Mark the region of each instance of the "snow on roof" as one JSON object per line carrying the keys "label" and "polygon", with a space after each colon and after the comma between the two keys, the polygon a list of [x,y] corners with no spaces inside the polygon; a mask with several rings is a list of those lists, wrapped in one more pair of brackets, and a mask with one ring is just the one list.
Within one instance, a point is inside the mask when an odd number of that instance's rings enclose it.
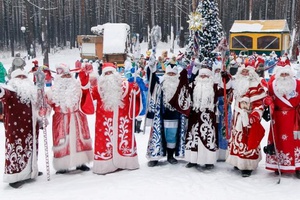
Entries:
{"label": "snow on roof", "polygon": [[248,32],[289,32],[289,30],[288,25],[286,20],[235,20],[230,30],[231,33]]}
{"label": "snow on roof", "polygon": [[124,53],[126,49],[126,42],[128,33],[130,29],[130,27],[128,24],[122,23],[107,23],[103,25],[104,29],[103,40],[103,54],[111,54]]}

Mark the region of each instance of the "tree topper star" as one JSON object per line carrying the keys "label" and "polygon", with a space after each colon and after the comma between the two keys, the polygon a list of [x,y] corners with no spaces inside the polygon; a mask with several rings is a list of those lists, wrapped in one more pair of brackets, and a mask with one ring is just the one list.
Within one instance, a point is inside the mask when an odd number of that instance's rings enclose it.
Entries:
{"label": "tree topper star", "polygon": [[201,30],[203,23],[203,19],[201,13],[200,13],[196,11],[197,12],[192,12],[189,16],[189,20],[187,21],[189,24],[189,29],[191,30],[198,31],[196,30]]}

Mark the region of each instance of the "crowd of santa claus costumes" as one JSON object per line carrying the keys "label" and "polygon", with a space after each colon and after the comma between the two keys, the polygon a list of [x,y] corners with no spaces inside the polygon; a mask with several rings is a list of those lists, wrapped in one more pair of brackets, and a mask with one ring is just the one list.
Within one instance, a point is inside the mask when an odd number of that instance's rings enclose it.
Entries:
{"label": "crowd of santa claus costumes", "polygon": [[[169,164],[178,164],[176,157],[187,162],[186,168],[199,167],[211,170],[218,161],[225,161],[241,171],[242,177],[249,177],[257,167],[261,159],[260,136],[254,138],[250,133],[262,131],[261,122],[268,108],[273,119],[268,137],[268,144],[264,149],[266,155],[266,168],[275,172],[294,173],[300,178],[300,153],[299,155],[300,143],[298,116],[299,98],[298,84],[286,53],[279,58],[272,52],[269,56],[254,54],[250,56],[230,54],[225,71],[221,58],[217,56],[211,66],[194,58],[187,59],[183,53],[168,57],[168,52],[164,51],[157,58],[147,50],[145,58],[142,54],[136,62],[129,56],[124,65],[124,70],[120,71],[114,63],[91,62],[87,60],[76,61],[73,69],[64,64],[58,64],[55,71],[50,70],[49,65],[39,66],[38,61],[34,60],[32,71],[33,75],[38,67],[45,73],[45,87],[48,87],[45,97],[47,110],[36,107],[37,97],[32,90],[26,90],[33,94],[24,93],[13,82],[28,80],[28,73],[24,71],[24,63],[15,61],[9,71],[8,85],[1,85],[1,102],[3,102],[4,122],[6,133],[6,149],[7,159],[16,150],[9,148],[13,145],[9,123],[15,111],[8,108],[9,104],[6,98],[13,96],[24,112],[32,118],[30,128],[20,135],[21,148],[30,149],[32,155],[21,167],[18,159],[15,163],[5,160],[5,179],[14,187],[27,180],[36,178],[38,173],[36,161],[38,146],[39,119],[44,116],[49,117],[52,109],[53,166],[58,174],[67,173],[71,170],[89,171],[89,163],[93,162],[93,174],[106,174],[121,169],[139,169],[139,164],[134,133],[144,132],[146,125],[151,126],[146,157],[149,159],[148,167],[155,167],[165,155]],[[95,130],[90,130],[87,124],[87,115],[96,115]],[[89,131],[95,131],[94,145]],[[31,138],[30,147],[25,141],[27,136]],[[269,82],[265,81],[265,74],[270,75]],[[141,123],[146,114],[144,128]],[[37,83],[33,78],[31,88]],[[272,75],[267,71],[274,68]],[[266,120],[271,119],[267,115]]]}

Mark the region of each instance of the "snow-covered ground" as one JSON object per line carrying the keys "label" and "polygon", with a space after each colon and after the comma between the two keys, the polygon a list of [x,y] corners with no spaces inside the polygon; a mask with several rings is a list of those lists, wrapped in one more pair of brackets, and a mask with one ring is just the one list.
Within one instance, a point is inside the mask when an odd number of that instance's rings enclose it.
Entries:
{"label": "snow-covered ground", "polygon": [[[300,199],[300,180],[296,179],[294,175],[283,175],[280,184],[277,184],[278,178],[274,173],[265,169],[265,154],[258,168],[250,178],[242,178],[238,171],[234,170],[233,167],[223,162],[218,162],[213,170],[207,170],[193,168],[189,169],[185,168],[186,162],[181,160],[177,165],[169,165],[165,158],[159,166],[151,168],[147,167],[147,160],[145,156],[149,134],[149,128],[147,128],[145,134],[136,134],[140,166],[140,169],[131,171],[125,170],[105,175],[97,175],[90,172],[80,172],[76,171],[66,174],[60,175],[56,175],[52,165],[52,154],[51,149],[52,145],[51,121],[47,128],[50,162],[51,180],[47,182],[43,137],[41,130],[40,135],[39,170],[45,173],[34,181],[25,185],[19,189],[13,189],[6,183],[0,181],[0,200],[26,199],[35,200],[51,199],[60,200],[83,200],[81,199],[91,200],[95,199],[106,200],[122,199],[129,200],[147,200],[153,199],[157,200],[202,199],[228,199],[232,200],[243,199],[247,200],[274,199]],[[55,70],[55,64],[62,63],[69,64],[73,69],[75,61],[79,58],[79,49],[63,50],[56,54],[50,54],[50,69]],[[0,175],[3,175],[4,163],[4,127],[0,123]],[[9,53],[0,54],[0,60],[8,70],[11,64],[12,58],[9,57]],[[90,115],[88,120],[92,138],[94,138],[94,131],[95,115]],[[170,45],[162,44],[158,44],[157,55],[163,50],[168,50]],[[26,70],[30,70],[32,66],[32,59],[27,62]],[[142,52],[145,56],[146,44],[142,43]],[[262,122],[268,133],[268,123]],[[37,60],[42,64],[42,57],[38,56]],[[266,143],[266,135],[262,142],[263,147]],[[177,55],[179,48],[175,52]]]}

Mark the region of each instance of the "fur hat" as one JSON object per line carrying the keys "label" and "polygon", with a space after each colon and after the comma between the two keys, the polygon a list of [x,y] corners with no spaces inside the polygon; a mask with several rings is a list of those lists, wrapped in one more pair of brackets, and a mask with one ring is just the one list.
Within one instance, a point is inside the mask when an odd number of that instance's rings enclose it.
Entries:
{"label": "fur hat", "polygon": [[56,65],[56,71],[57,75],[61,75],[70,73],[70,71],[69,66],[63,63],[59,63],[61,64]]}
{"label": "fur hat", "polygon": [[216,69],[220,69],[221,71],[222,67],[222,62],[214,62],[213,65],[213,72],[214,74]]}
{"label": "fur hat", "polygon": [[264,65],[265,61],[263,57],[262,56],[258,56],[255,63],[255,68],[257,69],[258,68],[260,64]]}
{"label": "fur hat", "polygon": [[211,77],[212,76],[212,72],[211,69],[207,68],[201,68],[198,73],[199,77],[201,75],[205,75]]}
{"label": "fur hat", "polygon": [[245,68],[250,70],[254,70],[255,72],[256,67],[256,63],[255,59],[252,59],[252,58],[248,60],[249,61],[245,63]]}
{"label": "fur hat", "polygon": [[116,66],[112,63],[103,63],[102,68],[102,74],[105,75],[105,73],[109,71],[116,72]]}
{"label": "fur hat", "polygon": [[293,75],[293,71],[291,67],[290,62],[287,58],[288,57],[281,57],[277,63],[275,67],[274,72],[275,76],[280,76],[281,73],[290,73],[288,74]]}
{"label": "fur hat", "polygon": [[172,72],[177,74],[178,73],[178,69],[177,65],[169,63],[166,67],[165,72],[166,73]]}
{"label": "fur hat", "polygon": [[19,68],[15,70],[11,73],[11,79],[15,78],[20,75],[24,75],[24,76],[28,77],[28,73],[26,71]]}

